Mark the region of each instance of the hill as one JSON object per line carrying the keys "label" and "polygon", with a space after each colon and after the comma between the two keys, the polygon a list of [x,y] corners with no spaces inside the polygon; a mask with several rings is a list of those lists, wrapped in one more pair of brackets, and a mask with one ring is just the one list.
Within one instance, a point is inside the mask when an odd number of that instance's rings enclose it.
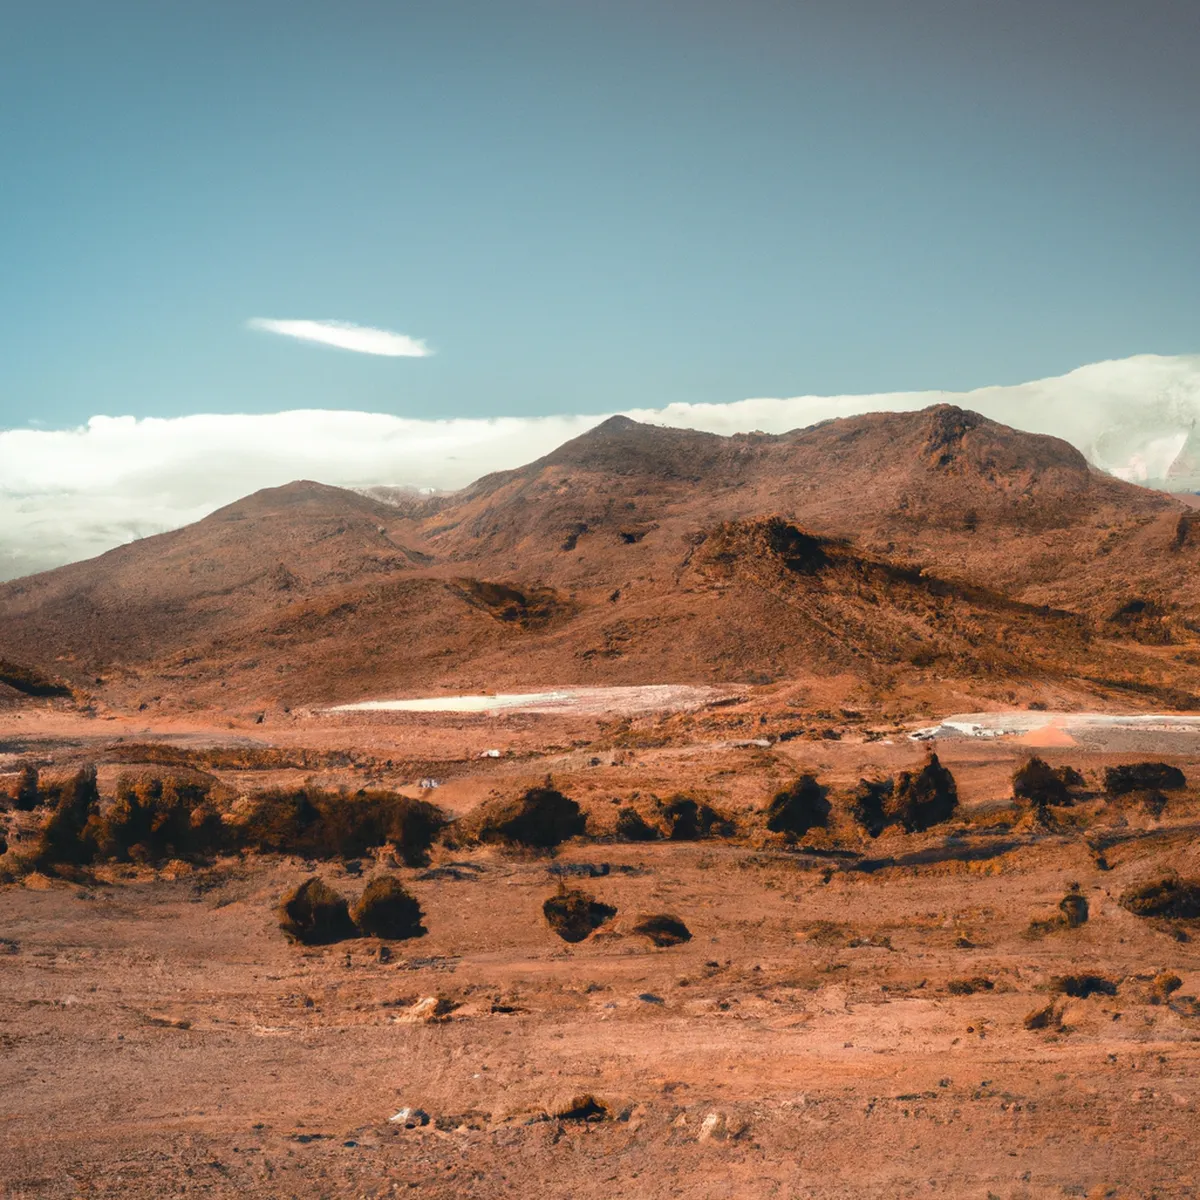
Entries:
{"label": "hill", "polygon": [[389,506],[362,494],[305,482],[254,494],[185,529],[134,543],[92,560],[0,586],[0,654],[95,688],[115,704],[319,704],[433,689],[474,690],[578,683],[840,681],[840,694],[869,699],[966,687],[972,696],[1125,696],[1132,703],[1186,706],[1200,685],[1195,578],[1200,540],[1189,510],[1169,497],[1098,474],[1065,442],[1012,429],[942,404],[918,413],[871,413],[784,434],[723,437],[614,418],[523,468],[486,477],[459,493]]}

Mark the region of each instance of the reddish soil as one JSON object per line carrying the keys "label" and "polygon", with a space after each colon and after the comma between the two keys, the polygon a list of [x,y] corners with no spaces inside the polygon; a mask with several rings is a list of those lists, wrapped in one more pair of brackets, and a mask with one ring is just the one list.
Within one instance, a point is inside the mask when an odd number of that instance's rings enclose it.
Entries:
{"label": "reddish soil", "polygon": [[[848,821],[848,794],[858,777],[913,767],[923,748],[842,718],[836,742],[817,729],[767,748],[737,743],[780,716],[754,696],[734,707],[608,724],[588,715],[416,716],[298,720],[286,729],[254,728],[258,751],[347,753],[327,768],[229,769],[211,764],[247,753],[248,731],[180,721],[147,730],[128,719],[97,721],[37,704],[3,725],[7,761],[37,760],[45,772],[97,760],[103,788],[159,741],[189,750],[237,791],[286,780],[411,785],[419,771],[445,780],[431,796],[454,814],[552,777],[583,806],[595,834],[548,856],[486,848],[439,848],[429,868],[390,867],[422,903],[428,935],[380,954],[375,938],[306,949],[286,943],[273,906],[315,866],[282,856],[158,868],[112,865],[71,882],[34,875],[1,891],[0,1172],[10,1196],[387,1196],[414,1189],[436,1196],[811,1196],[1194,1196],[1200,1070],[1200,953],[1189,922],[1142,921],[1117,906],[1123,887],[1169,867],[1197,876],[1200,796],[1174,792],[1159,818],[1130,803],[1086,799],[1047,831],[1014,811],[1007,778],[1029,752],[1015,740],[941,742],[937,748],[960,786],[960,815],[925,834],[866,838]],[[683,787],[742,821],[735,839],[631,845],[603,840],[621,804],[647,805]],[[790,848],[760,823],[769,796],[806,769],[832,788],[833,823]],[[590,863],[596,876],[571,879],[619,914],[585,942],[569,946],[548,929],[540,911],[561,869]],[[1085,926],[1038,935],[1030,929],[1078,881],[1091,909]],[[642,913],[679,915],[693,940],[660,950],[631,931]],[[1129,757],[1067,746],[1037,753],[1082,770],[1093,790],[1104,767]],[[1116,994],[1054,1000],[1053,980],[1087,972],[1116,983]],[[352,900],[373,870],[330,862],[314,870]],[[606,1110],[589,1122],[547,1116],[588,1093]],[[1183,981],[1169,1004],[1150,1004],[1152,978],[1169,969]],[[1054,1001],[1063,1027],[1029,1031],[1023,1018]],[[413,1129],[388,1119],[405,1107],[423,1110],[430,1122]],[[441,998],[444,1020],[416,1020],[423,998]]]}
{"label": "reddish soil", "polygon": [[[1136,917],[1117,902],[1126,887],[1174,872],[1199,881],[1200,773],[1194,741],[1148,730],[1060,729],[1055,714],[1200,708],[1200,524],[1178,501],[1094,473],[1071,447],[943,406],[915,414],[873,414],[782,435],[724,438],[612,421],[522,470],[490,477],[455,495],[396,506],[307,482],[254,495],[191,527],[0,588],[0,992],[0,1194],[6,1197],[329,1196],[542,1197],[1190,1197],[1200,1194],[1200,920]],[[207,821],[229,831],[266,788],[342,789],[346,812],[364,789],[428,798],[454,819],[559,791],[582,807],[588,831],[546,854],[485,842],[483,819],[449,824],[426,866],[403,866],[389,848],[354,861],[243,853],[149,864],[100,856],[33,869],[48,811],[16,811],[24,763],[49,787],[94,763],[100,799],[89,811],[108,822],[130,783],[173,776],[210,791]],[[922,833],[867,836],[853,817],[857,784],[919,770],[926,749],[907,736],[948,716],[1028,706],[1046,717],[1030,735],[936,742],[962,803],[951,819]],[[352,903],[379,870],[395,876],[422,905],[425,937],[304,947],[284,938],[275,909],[282,895],[315,873]],[[328,713],[331,704],[391,697],[659,684],[714,687],[703,707],[639,712]],[[1084,774],[1073,805],[1041,812],[1013,804],[1011,772],[1034,753]],[[800,835],[767,831],[765,807],[806,772],[828,789],[829,823]],[[573,945],[548,928],[542,908],[563,881],[618,913]],[[1182,767],[1188,787],[1109,800],[1100,793],[1105,768],[1147,757]],[[725,834],[700,841],[615,841],[619,813],[664,830],[681,792]],[[664,913],[685,923],[691,940],[656,948],[635,926]],[[1089,911],[1087,923],[1068,928],[1058,906],[1076,883]]]}

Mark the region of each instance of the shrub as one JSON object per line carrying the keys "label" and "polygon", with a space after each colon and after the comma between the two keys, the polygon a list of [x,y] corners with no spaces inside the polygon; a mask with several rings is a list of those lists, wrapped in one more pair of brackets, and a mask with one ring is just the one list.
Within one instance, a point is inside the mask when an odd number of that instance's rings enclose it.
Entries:
{"label": "shrub", "polygon": [[1175,873],[1169,873],[1157,879],[1129,887],[1122,894],[1119,900],[1120,906],[1138,917],[1163,917],[1183,919],[1192,919],[1200,917],[1200,883],[1182,880]]}
{"label": "shrub", "polygon": [[1086,973],[1059,977],[1052,981],[1051,988],[1053,992],[1075,998],[1086,998],[1093,995],[1115,996],[1117,992],[1117,984],[1099,975]]}
{"label": "shrub", "polygon": [[1186,786],[1185,776],[1179,768],[1165,763],[1148,761],[1105,769],[1104,790],[1108,796],[1120,796],[1134,791],[1176,790]]}
{"label": "shrub", "polygon": [[632,932],[648,938],[655,946],[664,947],[677,945],[690,940],[693,935],[681,919],[670,914],[656,914],[641,917],[633,927]]}
{"label": "shrub", "polygon": [[1087,922],[1089,915],[1089,908],[1087,900],[1080,892],[1077,885],[1073,885],[1059,903],[1059,908],[1063,916],[1063,921],[1068,928],[1076,928]]}
{"label": "shrub", "polygon": [[423,936],[426,931],[422,924],[422,912],[419,902],[393,876],[381,875],[370,880],[351,914],[353,922],[361,934],[392,940],[399,940]]}
{"label": "shrub", "polygon": [[95,857],[96,848],[88,827],[90,818],[97,812],[99,801],[95,766],[89,765],[82,768],[66,782],[47,790],[47,797],[53,801],[53,808],[41,832],[34,863],[38,869],[47,869],[59,865],[86,865]]}
{"label": "shrub", "polygon": [[349,916],[347,900],[314,875],[283,896],[279,908],[280,927],[291,940],[310,945],[327,944],[356,936],[357,932]]}
{"label": "shrub", "polygon": [[550,785],[530,789],[518,798],[485,803],[475,814],[474,823],[480,841],[503,842],[545,849],[553,848],[569,838],[584,833],[586,820],[578,804]]}
{"label": "shrub", "polygon": [[617,838],[624,841],[635,842],[644,842],[658,839],[661,835],[659,830],[645,821],[639,813],[632,807],[623,807],[618,813],[616,821],[615,832]]}
{"label": "shrub", "polygon": [[734,825],[730,819],[708,805],[680,793],[664,806],[662,814],[667,825],[668,837],[672,840],[695,840],[707,837],[727,837],[734,833]]}
{"label": "shrub", "polygon": [[1169,971],[1159,972],[1153,981],[1150,989],[1149,1002],[1154,1005],[1167,1004],[1171,995],[1182,987],[1182,979],[1174,973]]}
{"label": "shrub", "polygon": [[595,930],[613,918],[617,912],[616,908],[598,901],[583,890],[560,887],[559,891],[543,903],[543,914],[551,929],[566,942],[575,943],[583,941]]}
{"label": "shrub", "polygon": [[859,781],[852,798],[851,814],[855,821],[873,838],[879,837],[888,824],[887,808],[894,791],[894,781],[890,778],[882,780],[869,780],[864,778]]}
{"label": "shrub", "polygon": [[832,808],[827,798],[827,789],[821,786],[813,775],[804,773],[789,788],[779,791],[770,802],[767,811],[767,829],[773,832],[783,833],[794,839],[801,837],[814,827],[825,828]]}
{"label": "shrub", "polygon": [[89,833],[101,858],[155,862],[173,858],[185,859],[214,853],[220,847],[223,827],[215,807],[210,803],[208,786],[202,781],[169,775],[164,778],[136,778],[126,775],[118,779],[115,799],[105,812],[93,815],[89,822]]}
{"label": "shrub", "polygon": [[908,833],[921,832],[952,817],[958,805],[957,789],[952,773],[940,764],[936,753],[930,752],[924,766],[917,772],[902,771],[898,778],[889,816],[898,821]]}
{"label": "shrub", "polygon": [[314,858],[357,857],[385,843],[393,843],[408,866],[426,865],[433,840],[447,822],[443,812],[428,802],[384,791],[362,791],[354,796],[310,787],[291,789],[272,789],[255,794],[249,814],[233,830],[233,838],[240,847],[261,852],[288,853]]}
{"label": "shrub", "polygon": [[1015,771],[1012,778],[1014,799],[1026,801],[1036,806],[1065,805],[1071,802],[1065,777],[1039,757],[1033,756]]}
{"label": "shrub", "polygon": [[38,772],[34,766],[26,764],[22,767],[19,777],[13,806],[19,811],[31,811],[38,806],[40,800],[38,788]]}

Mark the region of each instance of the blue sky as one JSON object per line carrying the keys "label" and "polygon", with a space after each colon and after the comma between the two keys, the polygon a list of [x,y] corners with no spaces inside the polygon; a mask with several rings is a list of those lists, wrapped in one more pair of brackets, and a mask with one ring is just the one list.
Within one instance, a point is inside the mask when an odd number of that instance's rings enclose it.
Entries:
{"label": "blue sky", "polygon": [[[1088,0],[844,0],[840,3],[491,0],[487,3],[209,1],[198,4],[43,2],[6,6],[0,66],[0,426],[71,426],[98,414],[263,413],[302,407],[359,409],[415,418],[598,412],[759,396],[966,388],[1031,380],[1104,359],[1200,350],[1200,4]],[[340,320],[389,329],[429,343],[430,357],[380,357],[317,346],[246,327],[254,318]]]}

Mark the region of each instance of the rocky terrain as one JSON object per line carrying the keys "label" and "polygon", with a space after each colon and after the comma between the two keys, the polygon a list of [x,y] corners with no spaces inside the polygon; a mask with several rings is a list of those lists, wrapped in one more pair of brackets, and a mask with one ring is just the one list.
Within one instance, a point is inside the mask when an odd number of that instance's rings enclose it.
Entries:
{"label": "rocky terrain", "polygon": [[[451,495],[392,503],[307,482],[255,495],[187,528],[0,589],[0,1194],[16,1197],[292,1196],[873,1197],[1189,1197],[1198,1194],[1196,1124],[1200,1093],[1200,734],[1189,721],[1120,721],[1120,714],[1198,709],[1200,662],[1192,508],[1091,471],[1071,447],[946,408],[854,418],[784,435],[725,438],[612,421],[533,464]],[[547,695],[476,711],[332,710],[353,701],[505,691]]]}

